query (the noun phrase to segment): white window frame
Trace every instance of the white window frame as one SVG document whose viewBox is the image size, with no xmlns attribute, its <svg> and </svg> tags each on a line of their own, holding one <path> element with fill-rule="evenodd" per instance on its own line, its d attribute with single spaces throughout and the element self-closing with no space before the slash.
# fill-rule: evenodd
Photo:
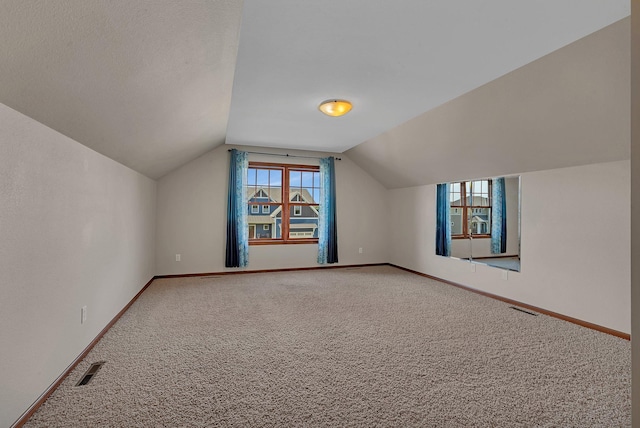
<svg viewBox="0 0 640 428">
<path fill-rule="evenodd" d="M 251 208 L 251 213 L 254 214 L 258 214 L 260 213 L 260 209 L 259 205 L 253 205 L 252 203 Z"/>
<path fill-rule="evenodd" d="M 264 214 L 268 214 L 270 210 L 270 205 L 262 205 L 262 213 Z"/>
<path fill-rule="evenodd" d="M 293 208 L 293 215 L 298 217 L 302 215 L 302 206 L 298 205 L 294 205 Z"/>
<path fill-rule="evenodd" d="M 264 224 L 263 226 L 263 230 L 270 230 L 270 225 L 268 224 Z"/>
</svg>

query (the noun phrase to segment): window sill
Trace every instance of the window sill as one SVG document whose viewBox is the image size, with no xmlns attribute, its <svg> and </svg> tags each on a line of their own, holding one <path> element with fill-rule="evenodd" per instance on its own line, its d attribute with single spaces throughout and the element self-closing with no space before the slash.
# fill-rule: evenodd
<svg viewBox="0 0 640 428">
<path fill-rule="evenodd" d="M 318 244 L 318 239 L 294 239 L 286 241 L 282 240 L 271 240 L 263 239 L 261 240 L 250 240 L 249 243 L 250 246 L 273 245 L 285 245 L 306 244 Z"/>
</svg>

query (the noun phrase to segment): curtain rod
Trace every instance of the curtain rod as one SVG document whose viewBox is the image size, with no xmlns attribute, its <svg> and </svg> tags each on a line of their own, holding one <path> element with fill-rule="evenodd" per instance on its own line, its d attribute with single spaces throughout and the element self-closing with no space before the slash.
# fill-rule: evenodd
<svg viewBox="0 0 640 428">
<path fill-rule="evenodd" d="M 284 154 L 280 154 L 270 153 L 260 152 L 246 151 L 247 153 L 254 154 L 273 156 L 287 157 L 296 158 L 318 159 L 322 159 L 322 157 L 312 156 L 303 156 Z M 341 160 L 341 158 L 336 157 L 333 159 L 337 160 Z M 234 149 L 228 149 L 228 152 L 232 151 Z"/>
</svg>

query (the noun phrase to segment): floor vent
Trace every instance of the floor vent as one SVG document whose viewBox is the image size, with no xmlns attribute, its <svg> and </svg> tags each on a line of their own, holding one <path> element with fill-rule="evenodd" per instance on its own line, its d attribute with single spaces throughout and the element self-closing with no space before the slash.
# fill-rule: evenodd
<svg viewBox="0 0 640 428">
<path fill-rule="evenodd" d="M 528 311 L 514 306 L 512 306 L 509 308 L 528 314 L 534 316 L 538 316 L 538 314 L 531 312 Z"/>
<path fill-rule="evenodd" d="M 92 364 L 75 386 L 82 386 L 87 384 L 91 381 L 93 377 L 99 370 L 105 362 L 106 361 L 101 361 Z"/>
</svg>

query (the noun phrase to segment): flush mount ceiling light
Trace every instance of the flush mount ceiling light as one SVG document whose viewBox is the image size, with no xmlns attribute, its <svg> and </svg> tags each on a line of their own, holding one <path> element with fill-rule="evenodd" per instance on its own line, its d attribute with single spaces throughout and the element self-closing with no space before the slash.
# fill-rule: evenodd
<svg viewBox="0 0 640 428">
<path fill-rule="evenodd" d="M 329 116 L 337 117 L 344 115 L 350 111 L 353 105 L 348 101 L 344 100 L 333 99 L 322 102 L 318 107 L 320 111 Z"/>
</svg>

